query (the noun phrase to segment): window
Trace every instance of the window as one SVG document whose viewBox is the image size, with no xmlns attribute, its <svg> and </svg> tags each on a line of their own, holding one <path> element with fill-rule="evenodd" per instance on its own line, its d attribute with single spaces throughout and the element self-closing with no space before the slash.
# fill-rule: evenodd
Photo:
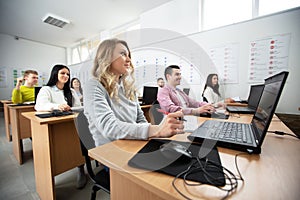
<svg viewBox="0 0 300 200">
<path fill-rule="evenodd" d="M 226 25 L 231 24 L 250 19 L 252 18 L 252 0 L 225 0 L 227 1 L 221 0 L 203 0 L 203 30 L 206 30 Z"/>
<path fill-rule="evenodd" d="M 272 13 L 281 11 L 296 7 L 300 6 L 300 0 L 259 0 L 259 16 L 270 14 Z"/>
<path fill-rule="evenodd" d="M 202 21 L 202 30 L 206 30 L 214 28 L 247 20 L 260 16 L 269 14 L 289 9 L 294 8 L 300 6 L 300 0 L 225 0 L 227 1 L 221 0 L 202 0 L 202 17 L 201 15 Z"/>
<path fill-rule="evenodd" d="M 80 63 L 80 58 L 79 53 L 77 47 L 73 47 L 75 48 L 72 48 L 71 55 L 72 55 L 72 59 L 70 64 L 73 64 Z"/>
<path fill-rule="evenodd" d="M 91 56 L 92 52 L 96 50 L 100 42 L 99 36 L 94 38 L 87 41 L 82 42 L 74 47 L 71 48 L 71 57 L 72 59 L 70 63 L 68 64 L 76 64 L 91 59 Z"/>
</svg>

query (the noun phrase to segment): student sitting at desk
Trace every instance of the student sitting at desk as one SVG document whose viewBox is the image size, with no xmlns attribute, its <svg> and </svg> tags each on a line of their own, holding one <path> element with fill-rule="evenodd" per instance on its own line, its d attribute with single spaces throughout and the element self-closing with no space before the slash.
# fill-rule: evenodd
<svg viewBox="0 0 300 200">
<path fill-rule="evenodd" d="M 17 82 L 15 87 L 12 92 L 12 101 L 14 104 L 27 102 L 31 102 L 35 101 L 35 99 L 34 86 L 37 84 L 38 80 L 38 72 L 34 70 L 26 70 L 23 77 L 17 78 Z M 22 85 L 22 84 L 24 80 L 24 85 Z"/>
<path fill-rule="evenodd" d="M 63 65 L 55 65 L 52 69 L 50 77 L 47 85 L 42 87 L 39 92 L 36 101 L 35 109 L 38 111 L 50 111 L 56 109 L 63 111 L 70 111 L 72 106 L 76 107 L 80 107 L 81 105 L 79 98 L 74 90 L 70 86 L 70 72 L 69 68 Z M 82 166 L 78 166 L 77 187 L 79 189 L 83 188 L 87 182 L 87 178 L 84 171 L 84 165 L 80 165 Z"/>
<path fill-rule="evenodd" d="M 93 78 L 86 83 L 84 89 L 84 112 L 87 117 L 89 124 L 89 128 L 95 141 L 95 145 L 99 146 L 117 139 L 139 139 L 146 140 L 153 137 L 170 137 L 178 133 L 183 132 L 183 122 L 177 118 L 184 116 L 181 111 L 169 114 L 163 122 L 159 125 L 152 125 L 147 122 L 139 104 L 134 80 L 134 68 L 131 62 L 131 56 L 129 48 L 125 41 L 116 39 L 110 39 L 104 41 L 99 45 L 94 62 L 92 72 Z"/>
<path fill-rule="evenodd" d="M 167 81 L 167 83 L 164 87 L 159 90 L 157 95 L 157 99 L 162 109 L 168 112 L 175 112 L 179 110 L 182 110 L 184 114 L 200 115 L 199 114 L 215 111 L 212 105 L 205 102 L 200 102 L 195 100 L 191 98 L 187 95 L 181 90 L 175 87 L 179 85 L 180 85 L 181 78 L 181 74 L 179 66 L 175 65 L 169 65 L 165 70 L 165 77 Z"/>
<path fill-rule="evenodd" d="M 71 83 L 71 89 L 72 87 L 75 91 L 80 100 L 81 104 L 83 101 L 83 93 L 82 89 L 81 84 L 78 78 L 72 78 Z"/>
<path fill-rule="evenodd" d="M 226 98 L 225 101 L 223 100 L 219 91 L 218 76 L 217 74 L 209 74 L 206 81 L 202 95 L 203 99 L 209 103 L 216 105 L 218 107 L 225 107 L 224 102 L 227 103 L 235 102 L 230 98 Z"/>
<path fill-rule="evenodd" d="M 165 83 L 164 79 L 160 77 L 160 78 L 157 79 L 157 84 L 159 88 L 160 88 L 164 87 Z"/>
</svg>

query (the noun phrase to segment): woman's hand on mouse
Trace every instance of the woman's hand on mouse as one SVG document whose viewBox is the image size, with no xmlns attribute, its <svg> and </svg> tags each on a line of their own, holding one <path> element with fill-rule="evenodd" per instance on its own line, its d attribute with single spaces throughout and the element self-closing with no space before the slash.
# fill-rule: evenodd
<svg viewBox="0 0 300 200">
<path fill-rule="evenodd" d="M 170 113 L 168 114 L 160 124 L 161 125 L 150 125 L 148 133 L 149 133 L 149 137 L 170 137 L 176 134 L 183 133 L 184 131 L 184 125 L 182 120 L 178 120 L 180 119 L 184 118 L 182 117 L 184 116 L 182 111 L 176 111 L 178 112 Z"/>
</svg>

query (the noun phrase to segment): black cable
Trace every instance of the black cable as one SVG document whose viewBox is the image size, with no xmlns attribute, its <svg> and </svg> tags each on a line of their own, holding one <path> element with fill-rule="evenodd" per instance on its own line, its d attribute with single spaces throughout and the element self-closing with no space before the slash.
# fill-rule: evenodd
<svg viewBox="0 0 300 200">
<path fill-rule="evenodd" d="M 235 165 L 238 173 L 241 180 L 244 181 L 244 180 L 241 174 L 237 164 L 237 157 L 240 155 L 247 154 L 249 153 L 241 152 L 243 153 L 239 153 L 235 155 Z"/>
<path fill-rule="evenodd" d="M 238 155 L 244 154 L 246 153 L 240 153 L 235 155 L 235 165 L 238 172 L 238 176 L 237 176 L 232 172 L 228 169 L 221 165 L 205 158 L 193 157 L 193 159 L 197 159 L 191 163 L 187 168 L 187 169 L 177 174 L 174 178 L 172 182 L 172 185 L 177 192 L 183 197 L 188 200 L 191 200 L 191 198 L 182 193 L 176 186 L 175 183 L 177 179 L 181 176 L 183 176 L 183 180 L 185 185 L 190 186 L 197 186 L 206 185 L 213 186 L 221 190 L 226 192 L 226 195 L 221 199 L 225 199 L 238 188 L 238 181 L 240 180 L 244 182 L 244 179 L 243 179 L 238 167 L 237 163 L 237 159 Z M 188 183 L 187 178 L 190 175 L 194 173 L 200 173 L 198 172 L 202 172 L 204 176 L 208 183 L 204 184 L 202 183 Z M 216 186 L 216 185 L 220 184 L 219 180 L 223 180 L 223 177 L 215 178 L 207 169 L 211 170 L 213 169 L 223 173 L 225 180 L 225 185 L 221 187 L 222 186 Z"/>
<path fill-rule="evenodd" d="M 178 178 L 185 173 L 189 171 L 189 170 L 194 164 L 193 162 L 187 169 L 180 173 L 175 176 L 172 182 L 172 185 L 177 192 L 183 197 L 188 200 L 192 200 L 192 199 L 185 195 L 176 187 L 175 182 L 177 179 Z"/>
<path fill-rule="evenodd" d="M 266 132 L 273 133 L 279 135 L 286 135 L 300 139 L 300 137 L 296 135 L 291 135 L 293 134 L 286 133 L 282 131 L 268 131 Z"/>
</svg>

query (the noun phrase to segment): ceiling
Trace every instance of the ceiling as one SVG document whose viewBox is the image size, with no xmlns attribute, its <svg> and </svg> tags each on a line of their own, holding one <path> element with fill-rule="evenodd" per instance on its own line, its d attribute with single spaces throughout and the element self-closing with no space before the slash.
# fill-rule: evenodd
<svg viewBox="0 0 300 200">
<path fill-rule="evenodd" d="M 17 37 L 30 40 L 52 45 L 64 47 L 68 47 L 83 39 L 90 38 L 97 35 L 104 30 L 109 30 L 138 19 L 141 13 L 145 12 L 170 1 L 171 0 L 0 0 L 0 33 L 6 34 Z M 49 13 L 54 14 L 70 21 L 71 23 L 62 28 L 56 27 L 45 23 L 41 20 Z"/>
</svg>

